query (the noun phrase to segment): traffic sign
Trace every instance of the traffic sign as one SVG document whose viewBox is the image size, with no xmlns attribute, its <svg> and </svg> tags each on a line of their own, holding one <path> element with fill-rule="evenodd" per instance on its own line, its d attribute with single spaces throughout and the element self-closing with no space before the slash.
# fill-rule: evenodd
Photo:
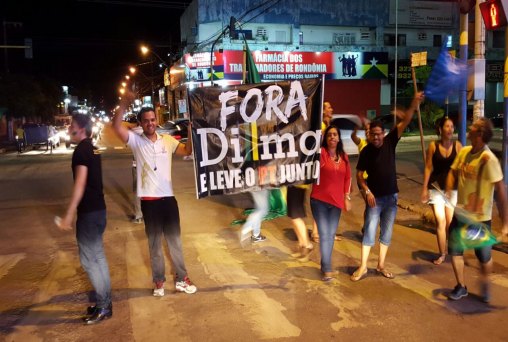
<svg viewBox="0 0 508 342">
<path fill-rule="evenodd" d="M 508 6 L 508 0 L 487 0 L 486 2 L 480 3 L 480 10 L 487 30 L 496 30 L 500 28 L 505 27 L 507 24 L 508 12 L 507 14 Z"/>
</svg>

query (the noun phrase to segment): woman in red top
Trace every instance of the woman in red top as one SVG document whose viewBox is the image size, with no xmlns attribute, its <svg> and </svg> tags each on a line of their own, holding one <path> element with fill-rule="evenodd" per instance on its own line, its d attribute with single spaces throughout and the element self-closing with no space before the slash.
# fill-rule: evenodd
<svg viewBox="0 0 508 342">
<path fill-rule="evenodd" d="M 342 209 L 349 211 L 350 205 L 351 174 L 349 160 L 347 155 L 344 151 L 343 146 L 338 128 L 332 125 L 327 127 L 325 131 L 321 149 L 320 162 L 320 171 L 319 184 L 314 184 L 312 188 L 311 197 L 311 207 L 314 218 L 317 224 L 320 238 L 321 264 L 321 270 L 323 274 L 322 281 L 330 281 L 333 277 L 331 259 L 334 243 L 334 239 Z"/>
</svg>

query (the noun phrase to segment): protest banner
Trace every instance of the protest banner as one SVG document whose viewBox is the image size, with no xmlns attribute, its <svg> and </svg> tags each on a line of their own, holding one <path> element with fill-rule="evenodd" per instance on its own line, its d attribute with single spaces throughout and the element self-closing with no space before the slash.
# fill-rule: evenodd
<svg viewBox="0 0 508 342">
<path fill-rule="evenodd" d="M 196 88 L 189 93 L 189 102 L 192 124 L 192 133 L 197 192 L 198 198 L 214 195 L 232 194 L 269 188 L 277 188 L 283 185 L 312 183 L 319 175 L 319 159 L 321 135 L 321 123 L 323 79 L 307 79 L 305 80 L 239 85 L 241 86 Z"/>
</svg>

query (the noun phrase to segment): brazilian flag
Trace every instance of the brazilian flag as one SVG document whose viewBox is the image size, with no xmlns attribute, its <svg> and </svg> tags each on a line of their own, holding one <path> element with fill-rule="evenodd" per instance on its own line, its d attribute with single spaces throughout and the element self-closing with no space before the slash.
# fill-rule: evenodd
<svg viewBox="0 0 508 342">
<path fill-rule="evenodd" d="M 269 196 L 269 211 L 263 220 L 269 220 L 274 219 L 281 216 L 286 216 L 287 212 L 287 207 L 286 200 L 281 189 L 271 189 Z M 248 84 L 261 83 L 261 78 L 259 74 L 246 40 L 244 39 L 246 58 L 246 83 Z M 236 220 L 231 224 L 240 224 L 245 222 L 245 220 Z M 250 214 L 254 209 L 249 209 L 243 212 L 246 215 Z M 250 132 L 257 132 L 257 127 L 251 127 Z M 247 145 L 245 150 L 252 151 Z M 253 158 L 250 152 L 248 158 Z M 251 126 L 256 124 L 252 122 Z"/>
</svg>

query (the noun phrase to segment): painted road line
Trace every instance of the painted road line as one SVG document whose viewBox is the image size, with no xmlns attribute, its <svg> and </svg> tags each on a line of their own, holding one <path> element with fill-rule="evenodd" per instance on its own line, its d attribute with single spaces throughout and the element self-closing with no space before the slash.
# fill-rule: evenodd
<svg viewBox="0 0 508 342">
<path fill-rule="evenodd" d="M 8 274 L 8 273 L 18 262 L 26 257 L 25 253 L 13 253 L 15 254 L 1 255 L 0 256 L 0 279 L 1 279 Z"/>
<path fill-rule="evenodd" d="M 126 243 L 125 250 L 128 286 L 129 288 L 140 289 L 146 288 L 146 296 L 138 296 L 129 298 L 130 320 L 135 341 L 175 341 L 173 340 L 189 341 L 184 328 L 186 324 L 179 321 L 176 313 L 172 306 L 168 305 L 169 299 L 168 293 L 173 289 L 166 288 L 166 296 L 157 298 L 152 296 L 152 278 L 149 260 L 147 240 L 134 237 L 132 230 Z M 165 259 L 166 266 L 170 265 L 169 261 Z M 162 243 L 165 243 L 165 239 L 162 239 Z"/>
<path fill-rule="evenodd" d="M 296 337 L 300 336 L 301 330 L 287 319 L 283 313 L 286 309 L 282 304 L 267 296 L 262 287 L 256 280 L 244 270 L 242 261 L 235 259 L 227 250 L 226 241 L 215 234 L 191 234 L 186 239 L 192 239 L 192 243 L 199 254 L 198 258 L 209 277 L 218 284 L 231 287 L 224 291 L 224 296 L 236 305 L 249 308 L 248 312 L 244 312 L 243 322 L 249 324 L 257 338 L 266 339 Z"/>
</svg>

